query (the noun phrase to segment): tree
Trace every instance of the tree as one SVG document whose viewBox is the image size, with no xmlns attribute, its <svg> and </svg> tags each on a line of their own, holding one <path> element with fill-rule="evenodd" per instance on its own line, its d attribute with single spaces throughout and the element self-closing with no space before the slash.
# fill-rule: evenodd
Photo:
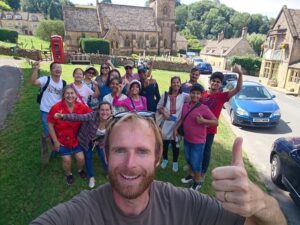
<svg viewBox="0 0 300 225">
<path fill-rule="evenodd" d="M 44 21 L 40 22 L 37 28 L 36 33 L 35 35 L 42 39 L 42 40 L 49 41 L 50 41 L 51 34 L 52 35 L 59 35 L 63 37 L 64 37 L 64 22 L 60 20 L 42 20 Z"/>
<path fill-rule="evenodd" d="M 233 28 L 233 33 L 235 37 L 239 37 L 241 35 L 243 27 L 248 27 L 248 25 L 250 21 L 250 14 L 248 13 L 244 13 L 236 12 L 230 19 L 230 23 L 232 24 Z"/>
<path fill-rule="evenodd" d="M 11 7 L 12 9 L 16 10 L 20 9 L 20 0 L 5 0 L 5 3 Z"/>
<path fill-rule="evenodd" d="M 3 1 L 0 0 L 0 10 L 9 11 L 11 11 L 12 10 L 10 6 Z"/>
<path fill-rule="evenodd" d="M 54 0 L 52 0 L 50 3 L 48 10 L 49 18 L 53 20 L 56 19 L 62 20 L 62 5 L 58 2 Z"/>
<path fill-rule="evenodd" d="M 252 33 L 247 35 L 247 39 L 252 48 L 253 48 L 257 55 L 260 55 L 261 51 L 261 47 L 263 43 L 264 43 L 266 39 L 266 35 L 262 34 Z"/>
<path fill-rule="evenodd" d="M 179 31 L 180 31 L 186 26 L 188 19 L 189 15 L 188 14 L 188 7 L 185 5 L 179 5 L 181 6 L 177 6 L 175 10 L 176 20 L 176 26 Z"/>
</svg>

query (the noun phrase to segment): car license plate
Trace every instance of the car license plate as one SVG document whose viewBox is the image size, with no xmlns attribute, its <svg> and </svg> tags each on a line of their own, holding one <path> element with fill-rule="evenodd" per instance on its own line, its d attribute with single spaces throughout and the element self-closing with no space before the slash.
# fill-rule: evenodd
<svg viewBox="0 0 300 225">
<path fill-rule="evenodd" d="M 267 118 L 253 118 L 253 122 L 269 122 L 269 119 Z"/>
</svg>

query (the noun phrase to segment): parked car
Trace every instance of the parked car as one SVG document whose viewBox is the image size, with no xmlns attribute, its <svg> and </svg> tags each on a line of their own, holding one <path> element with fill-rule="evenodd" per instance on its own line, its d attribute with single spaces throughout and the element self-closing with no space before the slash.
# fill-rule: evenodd
<svg viewBox="0 0 300 225">
<path fill-rule="evenodd" d="M 193 62 L 194 66 L 197 66 L 199 63 L 204 62 L 203 59 L 199 58 L 193 58 Z"/>
<path fill-rule="evenodd" d="M 276 95 L 271 95 L 267 89 L 264 86 L 257 82 L 245 81 L 243 84 L 241 91 L 231 98 L 228 103 L 225 104 L 225 107 L 230 116 L 231 122 L 234 125 L 246 126 L 255 127 L 269 127 L 276 126 L 279 122 L 281 115 L 280 110 L 278 105 L 274 99 Z M 237 82 L 235 81 L 231 81 L 225 86 L 224 91 L 231 90 L 236 86 Z"/>
<path fill-rule="evenodd" d="M 222 85 L 223 83 L 223 87 L 225 87 L 228 82 L 231 81 L 236 81 L 238 78 L 238 74 L 230 71 L 223 71 L 224 79 Z"/>
<path fill-rule="evenodd" d="M 280 188 L 289 192 L 291 197 L 298 206 L 300 206 L 300 137 L 294 137 L 290 138 L 280 138 L 276 140 L 273 144 L 271 151 L 270 157 L 271 169 L 271 180 Z"/>
<path fill-rule="evenodd" d="M 211 74 L 212 72 L 212 68 L 211 64 L 210 64 L 206 62 L 201 62 L 195 67 L 197 67 L 201 74 Z"/>
</svg>

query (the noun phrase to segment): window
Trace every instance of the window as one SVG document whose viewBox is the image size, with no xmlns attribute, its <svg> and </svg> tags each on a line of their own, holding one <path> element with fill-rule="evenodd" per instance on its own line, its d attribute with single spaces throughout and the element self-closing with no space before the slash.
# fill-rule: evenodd
<svg viewBox="0 0 300 225">
<path fill-rule="evenodd" d="M 269 47 L 272 49 L 274 49 L 276 40 L 276 37 L 274 36 L 272 37 L 270 37 L 269 42 Z"/>
<path fill-rule="evenodd" d="M 163 15 L 168 15 L 168 7 L 166 5 L 163 9 Z"/>
<path fill-rule="evenodd" d="M 168 43 L 166 39 L 164 39 L 164 45 L 163 45 L 165 49 L 168 48 Z"/>
<path fill-rule="evenodd" d="M 15 19 L 18 20 L 22 20 L 22 19 L 21 15 L 17 15 L 19 14 L 15 15 Z"/>
<path fill-rule="evenodd" d="M 291 76 L 289 78 L 289 82 L 293 82 L 297 84 L 299 84 L 300 82 L 300 70 L 292 70 L 291 72 Z"/>
<path fill-rule="evenodd" d="M 130 40 L 128 36 L 126 36 L 124 44 L 125 47 L 130 47 Z"/>
<path fill-rule="evenodd" d="M 6 17 L 6 19 L 13 19 L 13 16 L 11 14 L 7 14 Z"/>
<path fill-rule="evenodd" d="M 138 48 L 144 48 L 144 40 L 142 36 L 140 36 L 138 40 L 138 44 L 137 42 L 138 45 Z"/>
<path fill-rule="evenodd" d="M 266 62 L 265 63 L 264 71 L 263 73 L 263 77 L 271 79 L 272 77 L 277 76 L 278 71 L 279 63 L 277 63 L 268 61 Z"/>
<path fill-rule="evenodd" d="M 34 15 L 32 15 L 31 18 L 32 21 L 38 21 L 38 17 Z"/>
<path fill-rule="evenodd" d="M 150 47 L 153 48 L 157 47 L 156 46 L 156 42 L 157 44 L 156 39 L 155 37 L 151 37 L 150 43 Z"/>
</svg>

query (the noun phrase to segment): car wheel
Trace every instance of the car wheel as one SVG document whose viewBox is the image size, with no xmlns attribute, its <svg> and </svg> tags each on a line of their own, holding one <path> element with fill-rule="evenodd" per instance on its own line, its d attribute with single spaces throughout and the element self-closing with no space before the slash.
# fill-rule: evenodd
<svg viewBox="0 0 300 225">
<path fill-rule="evenodd" d="M 230 120 L 232 125 L 236 125 L 235 118 L 234 117 L 234 113 L 232 109 L 230 112 Z"/>
<path fill-rule="evenodd" d="M 271 162 L 271 179 L 273 182 L 275 184 L 282 189 L 287 190 L 282 182 L 282 171 L 281 162 L 279 156 L 276 154 L 275 153 L 272 157 Z"/>
</svg>

